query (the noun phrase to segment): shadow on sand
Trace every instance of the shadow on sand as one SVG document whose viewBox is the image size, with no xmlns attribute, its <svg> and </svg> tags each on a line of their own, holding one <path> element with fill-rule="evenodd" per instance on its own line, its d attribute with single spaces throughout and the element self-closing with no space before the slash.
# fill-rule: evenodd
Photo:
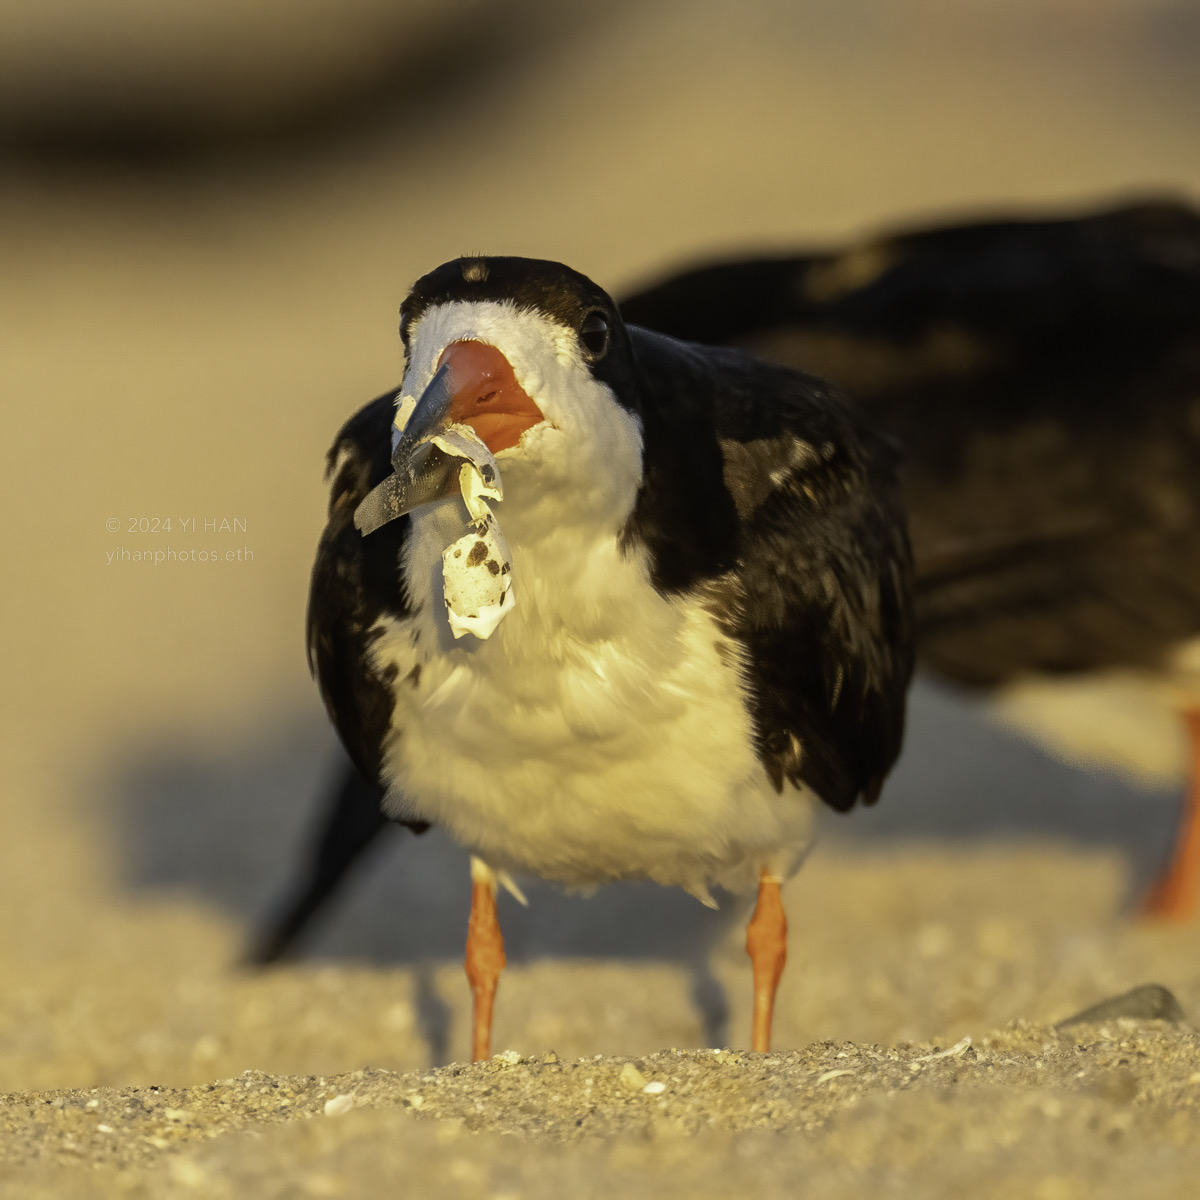
<svg viewBox="0 0 1200 1200">
<path fill-rule="evenodd" d="M 181 889 L 229 912 L 245 925 L 248 942 L 262 927 L 294 880 L 320 813 L 343 764 L 334 737 L 318 715 L 282 727 L 238 755 L 173 754 L 136 760 L 113 776 L 109 793 L 118 817 L 123 877 L 131 889 Z M 1178 789 L 1138 787 L 1114 776 L 1075 770 L 987 720 L 978 706 L 921 679 L 914 689 L 907 749 L 877 808 L 827 819 L 823 836 L 840 844 L 883 846 L 911 841 L 1048 839 L 1118 848 L 1127 855 L 1135 887 L 1148 880 L 1167 852 L 1179 806 Z M 715 913 L 680 891 L 647 884 L 612 885 L 588 897 L 568 895 L 535 880 L 521 882 L 531 903 L 525 909 L 505 894 L 499 904 L 509 960 L 514 963 L 544 957 L 586 957 L 677 962 L 689 969 L 710 1044 L 722 1045 L 726 1003 L 708 965 L 713 948 L 748 912 L 748 900 L 728 897 Z M 304 956 L 416 965 L 460 959 L 470 903 L 466 854 L 435 829 L 419 838 L 390 825 L 360 860 L 342 888 L 302 939 Z"/>
</svg>

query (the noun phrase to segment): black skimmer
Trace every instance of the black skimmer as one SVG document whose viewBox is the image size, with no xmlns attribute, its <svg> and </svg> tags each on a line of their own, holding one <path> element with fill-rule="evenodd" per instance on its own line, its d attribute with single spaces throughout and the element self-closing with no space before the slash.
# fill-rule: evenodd
<svg viewBox="0 0 1200 1200">
<path fill-rule="evenodd" d="M 694 341 L 737 345 L 772 361 L 814 371 L 850 392 L 871 422 L 899 439 L 904 448 L 903 492 L 914 547 L 918 659 L 946 678 L 987 689 L 1036 673 L 1060 675 L 1129 666 L 1159 673 L 1187 725 L 1193 766 L 1172 858 L 1142 904 L 1145 914 L 1169 918 L 1200 917 L 1200 318 L 1200 213 L 1178 203 L 1144 203 L 1073 219 L 1001 221 L 942 227 L 871 240 L 843 251 L 720 263 L 681 273 L 622 302 L 625 319 Z"/>
<path fill-rule="evenodd" d="M 815 809 L 873 803 L 899 751 L 912 661 L 909 550 L 897 495 L 895 451 L 817 378 L 722 348 L 701 348 L 625 324 L 612 300 L 587 278 L 557 263 L 514 258 L 460 258 L 420 279 L 401 308 L 406 367 L 402 388 L 380 397 L 345 424 L 330 452 L 331 501 L 313 572 L 308 621 L 309 657 L 328 711 L 362 779 L 334 824 L 351 847 L 370 837 L 371 821 L 350 832 L 365 791 L 391 819 L 414 828 L 440 824 L 471 852 L 473 888 L 466 961 L 475 1000 L 473 1056 L 488 1056 L 492 999 L 504 958 L 494 891 L 522 872 L 581 888 L 630 877 L 683 887 L 707 902 L 710 886 L 759 890 L 747 937 L 755 988 L 753 1047 L 765 1052 L 786 940 L 779 887 L 807 850 Z"/>
</svg>

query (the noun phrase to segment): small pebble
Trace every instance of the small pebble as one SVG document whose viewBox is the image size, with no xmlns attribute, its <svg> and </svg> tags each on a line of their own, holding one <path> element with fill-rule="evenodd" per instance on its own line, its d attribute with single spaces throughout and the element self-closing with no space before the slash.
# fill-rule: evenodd
<svg viewBox="0 0 1200 1200">
<path fill-rule="evenodd" d="M 966 1036 L 946 1050 L 937 1051 L 917 1058 L 913 1062 L 926 1062 L 945 1058 L 960 1057 L 971 1047 L 972 1041 L 971 1036 Z"/>
<path fill-rule="evenodd" d="M 666 1090 L 666 1086 L 665 1082 L 659 1081 L 652 1081 L 645 1084 L 642 1090 L 644 1093 L 654 1095 L 662 1094 Z"/>
<path fill-rule="evenodd" d="M 340 1094 L 326 1101 L 324 1108 L 324 1115 L 331 1117 L 343 1115 L 351 1110 L 354 1106 L 354 1097 L 349 1094 Z"/>
<path fill-rule="evenodd" d="M 820 1084 L 839 1077 L 856 1073 L 850 1069 L 833 1069 L 825 1072 L 816 1079 L 815 1083 Z"/>
<path fill-rule="evenodd" d="M 1059 1022 L 1056 1028 L 1060 1029 L 1079 1024 L 1097 1024 L 1122 1017 L 1138 1020 L 1162 1020 L 1177 1024 L 1185 1019 L 1183 1011 L 1177 999 L 1166 987 L 1156 984 L 1147 984 L 1134 988 L 1123 994 L 1103 1000 Z"/>
<path fill-rule="evenodd" d="M 618 1079 L 619 1084 L 625 1089 L 632 1092 L 644 1090 L 648 1082 L 636 1066 L 632 1063 L 627 1063 L 623 1066 Z"/>
</svg>

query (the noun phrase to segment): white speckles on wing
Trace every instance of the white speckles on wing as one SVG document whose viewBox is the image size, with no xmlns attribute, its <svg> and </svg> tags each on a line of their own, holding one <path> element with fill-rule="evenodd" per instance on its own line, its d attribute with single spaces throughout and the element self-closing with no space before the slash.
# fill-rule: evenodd
<svg viewBox="0 0 1200 1200">
<path fill-rule="evenodd" d="M 836 668 L 836 675 L 832 692 L 830 705 L 831 709 L 836 709 L 840 698 L 844 681 L 844 666 L 839 662 Z"/>
<path fill-rule="evenodd" d="M 355 456 L 355 452 L 353 448 L 348 445 L 341 445 L 338 450 L 335 458 L 332 464 L 328 469 L 327 474 L 330 479 L 337 479 L 346 463 Z"/>
<path fill-rule="evenodd" d="M 786 463 L 771 470 L 769 476 L 773 484 L 777 487 L 781 486 L 790 478 L 800 471 L 816 466 L 819 462 L 822 456 L 811 444 L 799 438 L 791 437 L 780 441 L 786 441 L 787 455 Z"/>
<path fill-rule="evenodd" d="M 817 465 L 821 458 L 817 450 L 809 443 L 795 436 L 790 439 L 791 445 L 791 465 L 795 468 L 811 467 Z"/>
<path fill-rule="evenodd" d="M 792 732 L 788 732 L 789 750 L 789 758 L 791 763 L 794 764 L 793 769 L 798 769 L 803 757 L 803 748 L 797 736 Z"/>
</svg>

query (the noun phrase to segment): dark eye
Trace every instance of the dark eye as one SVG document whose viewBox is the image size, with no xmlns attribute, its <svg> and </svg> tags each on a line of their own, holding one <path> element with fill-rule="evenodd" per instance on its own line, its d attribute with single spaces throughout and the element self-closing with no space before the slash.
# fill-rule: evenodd
<svg viewBox="0 0 1200 1200">
<path fill-rule="evenodd" d="M 588 314 L 580 327 L 579 336 L 590 360 L 595 361 L 603 357 L 609 346 L 610 332 L 608 318 L 602 313 L 597 311 Z"/>
<path fill-rule="evenodd" d="M 401 310 L 399 329 L 399 333 L 402 340 L 406 345 L 408 341 L 408 334 L 411 323 L 411 314 L 407 311 Z"/>
</svg>

